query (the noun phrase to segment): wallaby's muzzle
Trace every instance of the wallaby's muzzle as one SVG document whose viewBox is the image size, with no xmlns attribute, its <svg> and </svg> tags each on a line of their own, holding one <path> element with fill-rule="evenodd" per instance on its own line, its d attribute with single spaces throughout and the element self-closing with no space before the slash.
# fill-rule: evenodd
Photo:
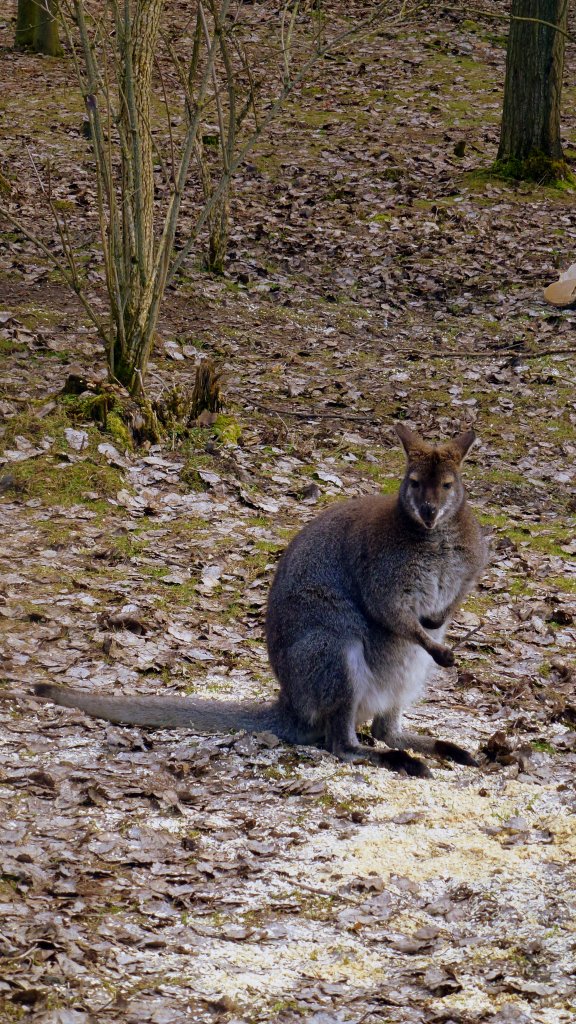
<svg viewBox="0 0 576 1024">
<path fill-rule="evenodd" d="M 431 529 L 434 525 L 437 518 L 438 510 L 438 505 L 427 502 L 419 506 L 418 511 L 422 522 L 426 528 Z"/>
</svg>

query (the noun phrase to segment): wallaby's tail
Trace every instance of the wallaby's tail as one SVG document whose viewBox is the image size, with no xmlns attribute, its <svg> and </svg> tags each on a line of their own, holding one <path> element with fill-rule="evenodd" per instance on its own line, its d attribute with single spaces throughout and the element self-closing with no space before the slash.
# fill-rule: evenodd
<svg viewBox="0 0 576 1024">
<path fill-rule="evenodd" d="M 59 705 L 79 709 L 96 718 L 101 718 L 114 723 L 163 728 L 187 728 L 200 733 L 234 731 L 243 729 L 249 731 L 270 731 L 284 739 L 290 739 L 276 703 L 259 704 L 255 702 L 225 702 L 190 698 L 155 696 L 110 696 L 95 694 L 41 682 L 33 687 L 36 694 Z"/>
</svg>

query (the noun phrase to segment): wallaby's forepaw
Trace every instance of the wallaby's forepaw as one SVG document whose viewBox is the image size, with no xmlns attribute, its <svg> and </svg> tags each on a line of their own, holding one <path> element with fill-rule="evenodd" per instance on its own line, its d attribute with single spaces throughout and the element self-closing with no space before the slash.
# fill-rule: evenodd
<svg viewBox="0 0 576 1024">
<path fill-rule="evenodd" d="M 422 616 L 419 621 L 423 628 L 430 630 L 438 629 L 446 622 L 446 614 L 433 617 Z"/>
<path fill-rule="evenodd" d="M 61 689 L 59 686 L 49 683 L 41 683 L 33 684 L 33 691 L 36 695 L 48 700 L 52 700 L 54 695 Z"/>
<path fill-rule="evenodd" d="M 455 656 L 449 648 L 438 646 L 430 652 L 435 662 L 442 667 L 452 667 L 455 663 Z"/>
<path fill-rule="evenodd" d="M 401 750 L 391 750 L 389 751 L 379 751 L 380 762 L 382 766 L 392 771 L 400 772 L 412 777 L 424 778 L 431 777 L 432 773 L 425 763 L 421 760 Z"/>
<path fill-rule="evenodd" d="M 465 749 L 449 741 L 437 740 L 435 744 L 434 753 L 438 756 L 455 762 L 459 764 L 475 767 L 478 767 L 478 761 Z"/>
</svg>

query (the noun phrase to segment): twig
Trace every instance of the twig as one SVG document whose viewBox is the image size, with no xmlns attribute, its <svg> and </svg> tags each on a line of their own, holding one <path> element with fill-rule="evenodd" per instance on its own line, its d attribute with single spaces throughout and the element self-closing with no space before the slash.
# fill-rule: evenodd
<svg viewBox="0 0 576 1024">
<path fill-rule="evenodd" d="M 97 329 L 101 339 L 105 342 L 108 336 L 103 324 L 97 316 L 82 291 L 77 289 L 76 283 L 65 266 L 40 238 L 32 232 L 17 218 L 12 215 L 4 206 L 0 204 L 0 213 L 19 231 L 42 252 L 58 270 L 71 289 L 78 297 L 85 309 L 91 321 Z"/>
<path fill-rule="evenodd" d="M 451 649 L 454 651 L 466 643 L 469 638 L 474 635 L 481 630 L 484 624 L 484 621 L 481 621 L 478 625 L 469 630 L 464 636 L 457 640 L 457 642 L 451 645 Z"/>
<path fill-rule="evenodd" d="M 16 961 L 24 959 L 31 955 L 38 948 L 38 944 L 34 942 L 34 944 L 24 951 L 18 954 L 12 955 L 9 956 L 10 961 Z"/>
<path fill-rule="evenodd" d="M 284 68 L 284 81 L 286 85 L 290 85 L 290 62 L 292 39 L 296 19 L 299 9 L 299 5 L 298 0 L 296 0 L 292 9 L 286 33 L 285 30 L 286 17 L 289 9 L 289 3 L 285 4 L 282 11 L 281 24 L 281 45 Z"/>
<path fill-rule="evenodd" d="M 218 84 L 215 64 L 213 62 L 211 70 L 211 75 L 216 106 L 220 145 L 225 174 L 229 171 L 228 151 L 225 142 L 226 133 L 224 123 L 224 117 Z M 199 3 L 198 9 L 200 14 L 206 45 L 209 49 L 211 43 L 210 31 L 202 3 Z M 216 21 L 216 15 L 213 11 L 214 24 L 214 39 L 216 35 L 221 42 L 221 28 Z"/>
<path fill-rule="evenodd" d="M 363 1024 L 371 1016 L 375 1015 L 376 1013 L 380 1013 L 380 1011 L 375 1009 L 368 1009 L 359 1019 L 353 1023 L 356 1024 Z"/>
<path fill-rule="evenodd" d="M 194 225 L 189 239 L 172 262 L 167 278 L 167 284 L 172 282 L 176 274 L 191 251 L 197 236 L 209 217 L 214 206 L 228 189 L 231 177 L 242 164 L 263 133 L 276 117 L 288 97 L 304 79 L 314 65 L 327 54 L 350 45 L 369 32 L 388 9 L 389 5 L 385 0 L 360 25 L 337 34 L 328 42 L 318 47 L 310 57 L 305 61 L 296 75 L 284 86 L 270 107 L 257 130 L 246 141 L 230 164 L 229 171 L 223 173 L 221 179 Z M 401 11 L 397 14 L 394 20 L 399 21 L 404 17 L 407 4 L 403 4 Z"/>
<path fill-rule="evenodd" d="M 170 108 L 164 78 L 160 63 L 155 56 L 155 64 L 159 77 L 162 89 L 168 129 L 171 159 L 171 172 L 170 179 L 165 173 L 165 178 L 173 184 L 175 180 L 176 162 L 174 142 L 171 119 Z M 161 157 L 157 149 L 158 155 Z"/>
<path fill-rule="evenodd" d="M 469 358 L 492 359 L 506 358 L 516 356 L 522 359 L 534 359 L 552 355 L 567 355 L 576 353 L 576 348 L 571 347 L 551 348 L 531 352 L 516 348 L 485 351 L 470 350 L 466 351 L 449 349 L 441 351 L 407 350 L 398 350 L 395 354 L 406 358 L 419 359 L 439 359 L 448 358 L 465 359 Z"/>
<path fill-rule="evenodd" d="M 145 288 L 147 273 L 149 268 L 147 240 L 144 233 L 145 217 L 142 176 L 144 169 L 142 146 L 142 127 L 145 131 L 148 126 L 143 126 L 141 112 L 138 107 L 135 94 L 134 43 L 131 9 L 128 0 L 126 0 L 124 11 L 123 34 L 119 42 L 123 52 L 123 86 L 125 90 L 125 103 L 123 112 L 131 140 L 132 160 L 129 165 L 134 176 L 134 186 L 133 195 L 137 248 L 137 265 L 141 287 Z"/>
<path fill-rule="evenodd" d="M 309 884 L 302 882 L 299 878 L 295 878 L 287 873 L 277 869 L 276 874 L 290 882 L 295 889 L 301 889 L 322 896 L 328 897 L 332 899 L 339 899 L 355 906 L 359 906 L 359 901 L 352 897 L 338 891 L 332 892 L 314 885 Z"/>
<path fill-rule="evenodd" d="M 483 8 L 471 7 L 467 5 L 463 8 L 441 3 L 440 6 L 443 11 L 452 11 L 467 17 L 471 14 L 476 14 L 491 19 L 509 22 L 514 21 L 529 22 L 551 28 L 558 32 L 572 42 L 576 42 L 576 36 L 564 29 L 559 25 L 549 21 L 537 18 L 517 15 L 505 14 L 496 13 Z"/>
<path fill-rule="evenodd" d="M 56 206 L 52 197 L 51 165 L 49 159 L 47 165 L 47 189 L 45 187 L 35 162 L 31 149 L 27 146 L 28 155 L 41 192 L 45 199 L 54 220 L 64 256 L 68 265 L 76 294 L 80 291 L 80 280 L 77 269 L 73 249 L 70 243 L 65 217 L 61 220 Z"/>
<path fill-rule="evenodd" d="M 160 304 L 164 294 L 165 288 L 171 277 L 169 273 L 174 241 L 182 199 L 185 189 L 189 166 L 196 144 L 202 109 L 218 50 L 218 38 L 215 32 L 207 53 L 194 114 L 191 118 L 183 145 L 181 159 L 165 219 L 161 238 L 158 247 L 151 280 L 150 296 L 147 308 L 141 317 L 142 325 L 140 337 L 131 354 L 135 366 L 145 366 L 153 341 L 153 329 L 158 319 Z M 222 0 L 220 15 L 222 21 L 227 17 L 230 0 Z M 214 203 L 210 202 L 205 206 L 206 216 L 212 210 Z"/>
<path fill-rule="evenodd" d="M 252 400 L 246 404 L 255 408 L 260 411 L 273 413 L 279 416 L 290 416 L 302 419 L 316 419 L 320 418 L 333 419 L 340 419 L 347 421 L 367 422 L 369 416 L 374 416 L 374 410 L 367 410 L 365 415 L 358 415 L 350 413 L 328 412 L 317 410 L 312 410 L 307 412 L 282 408 L 278 408 L 256 402 Z"/>
<path fill-rule="evenodd" d="M 158 0 L 151 4 L 151 20 L 147 23 L 142 4 L 133 0 L 108 0 L 94 21 L 82 0 L 59 0 L 68 17 L 62 21 L 87 109 L 96 168 L 96 203 L 111 324 L 101 321 L 82 290 L 65 214 L 61 217 L 48 188 L 48 202 L 55 220 L 65 259 L 53 254 L 47 245 L 5 210 L 6 216 L 59 270 L 67 284 L 77 293 L 104 342 L 110 373 L 129 372 L 129 387 L 137 391 L 143 385 L 135 370 L 144 374 L 154 339 L 154 333 L 165 288 L 188 255 L 205 222 L 225 229 L 227 199 L 233 176 L 294 89 L 303 81 L 314 64 L 329 53 L 352 44 L 373 30 L 385 15 L 393 25 L 421 6 L 424 0 L 404 0 L 395 11 L 391 0 L 384 0 L 358 25 L 333 34 L 328 41 L 321 26 L 292 78 L 290 66 L 290 51 L 299 8 L 299 0 L 286 0 L 281 45 L 285 80 L 260 120 L 256 108 L 256 89 L 248 58 L 240 56 L 249 80 L 248 99 L 238 112 L 233 52 L 242 52 L 234 36 L 236 20 L 228 16 L 232 0 L 199 0 L 185 99 L 188 119 L 176 167 L 167 91 L 159 68 L 167 116 L 172 169 L 167 207 L 163 214 L 160 237 L 155 236 L 152 156 L 153 144 L 148 105 L 153 54 L 139 44 L 156 39 L 160 7 Z M 191 160 L 198 151 L 200 128 L 207 111 L 215 108 L 219 127 L 222 173 L 215 186 L 206 179 L 209 192 L 195 226 L 184 248 L 175 254 L 174 242 Z M 237 141 L 238 127 L 252 107 L 255 129 L 242 144 Z M 113 149 L 118 144 L 120 174 L 113 159 Z M 97 46 L 103 50 L 103 64 L 97 63 Z M 224 72 L 222 88 L 218 87 L 222 64 Z M 323 412 L 311 415 L 333 418 L 332 414 Z M 181 82 L 183 78 L 178 62 L 174 63 Z M 112 49 L 112 66 L 109 74 L 108 57 Z M 350 415 L 345 418 L 363 421 L 364 417 Z"/>
<path fill-rule="evenodd" d="M 238 126 L 236 114 L 236 97 L 235 76 L 227 40 L 227 36 L 218 14 L 214 0 L 209 0 L 215 24 L 215 30 L 218 34 L 221 54 L 226 76 L 226 88 L 228 99 L 228 126 L 226 143 L 224 147 L 224 136 L 221 137 L 222 157 L 224 170 L 228 169 L 233 156 L 236 140 L 236 131 Z"/>
</svg>

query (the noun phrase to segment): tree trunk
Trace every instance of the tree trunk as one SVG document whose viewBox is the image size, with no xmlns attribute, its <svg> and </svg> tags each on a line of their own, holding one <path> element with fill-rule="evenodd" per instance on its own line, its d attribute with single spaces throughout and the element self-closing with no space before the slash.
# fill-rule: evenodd
<svg viewBox="0 0 576 1024">
<path fill-rule="evenodd" d="M 123 320 L 122 338 L 118 338 L 115 345 L 113 373 L 133 394 L 139 393 L 153 342 L 153 331 L 148 324 L 154 296 L 154 277 L 156 252 L 154 214 L 154 159 L 150 117 L 154 61 L 164 0 L 138 0 L 132 5 L 129 0 L 124 0 L 124 19 L 121 46 L 122 86 L 121 90 L 122 150 L 122 226 L 123 291 L 125 302 L 121 313 Z"/>
<path fill-rule="evenodd" d="M 140 305 L 139 293 L 151 276 L 154 263 L 154 172 L 150 112 L 154 59 L 157 43 L 160 18 L 164 0 L 136 0 L 134 16 L 131 12 L 130 0 L 125 0 L 125 13 L 122 61 L 123 76 L 122 87 L 122 117 L 127 148 L 123 154 L 123 192 L 130 206 L 130 225 L 127 236 L 127 242 L 132 237 L 131 263 L 134 277 L 139 280 L 139 285 L 135 282 L 136 299 L 133 307 Z"/>
<path fill-rule="evenodd" d="M 17 49 L 32 49 L 34 38 L 34 32 L 38 11 L 36 0 L 18 0 L 17 18 L 15 40 L 15 45 Z"/>
<path fill-rule="evenodd" d="M 62 51 L 59 39 L 54 0 L 18 0 L 17 22 L 16 26 L 15 45 L 17 49 L 28 49 L 52 56 L 59 56 Z"/>
<path fill-rule="evenodd" d="M 212 273 L 220 275 L 224 273 L 228 245 L 230 218 L 230 202 L 229 195 L 225 193 L 223 197 L 216 203 L 208 220 L 209 226 L 209 239 L 207 259 L 207 269 Z"/>
<path fill-rule="evenodd" d="M 143 239 L 144 247 L 142 255 L 144 276 L 148 279 L 152 273 L 154 262 L 154 171 L 150 113 L 152 90 L 152 78 L 160 21 L 164 0 L 138 0 L 133 28 L 134 50 L 133 55 L 134 91 L 135 104 L 140 140 L 142 168 L 140 187 L 141 191 L 141 209 L 143 220 Z"/>
<path fill-rule="evenodd" d="M 566 35 L 550 26 L 557 25 L 566 32 L 568 0 L 512 0 L 511 21 L 507 50 L 507 59 L 503 111 L 498 162 L 525 164 L 532 159 L 536 163 L 546 157 L 550 165 L 555 161 L 562 167 L 563 157 L 560 136 L 560 104 Z"/>
</svg>

